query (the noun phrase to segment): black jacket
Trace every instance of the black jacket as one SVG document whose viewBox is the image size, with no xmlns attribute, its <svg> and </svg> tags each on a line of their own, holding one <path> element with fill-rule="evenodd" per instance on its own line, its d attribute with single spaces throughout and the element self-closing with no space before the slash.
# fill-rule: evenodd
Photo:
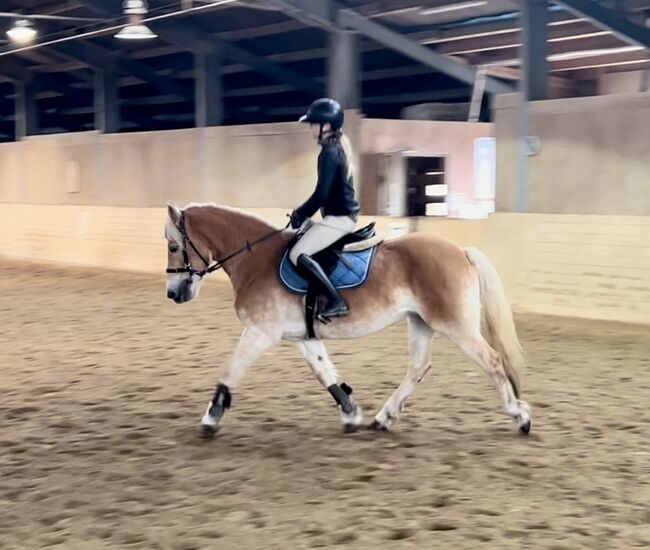
<svg viewBox="0 0 650 550">
<path fill-rule="evenodd" d="M 321 209 L 321 215 L 344 216 L 357 214 L 359 210 L 359 205 L 355 198 L 352 175 L 349 179 L 346 174 L 346 158 L 340 143 L 335 141 L 323 144 L 321 152 L 318 158 L 318 182 L 314 192 L 305 203 L 296 210 L 297 214 L 302 218 L 308 218 L 314 215 L 318 209 Z"/>
</svg>

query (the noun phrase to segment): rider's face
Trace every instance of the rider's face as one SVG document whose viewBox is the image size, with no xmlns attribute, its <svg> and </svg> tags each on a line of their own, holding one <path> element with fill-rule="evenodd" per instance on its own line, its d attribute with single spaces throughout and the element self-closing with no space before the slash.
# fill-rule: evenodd
<svg viewBox="0 0 650 550">
<path fill-rule="evenodd" d="M 311 124 L 311 129 L 313 138 L 318 141 L 320 134 L 320 124 Z M 332 130 L 331 124 L 327 123 L 323 125 L 323 136 L 324 136 L 331 132 Z"/>
</svg>

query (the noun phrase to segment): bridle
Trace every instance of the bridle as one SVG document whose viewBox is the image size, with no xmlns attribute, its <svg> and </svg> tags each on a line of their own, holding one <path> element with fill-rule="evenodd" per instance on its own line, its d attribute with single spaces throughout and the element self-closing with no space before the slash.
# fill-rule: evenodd
<svg viewBox="0 0 650 550">
<path fill-rule="evenodd" d="M 283 228 L 275 230 L 251 242 L 247 241 L 244 246 L 224 258 L 216 260 L 211 263 L 203 256 L 194 244 L 187 233 L 185 222 L 185 214 L 182 210 L 177 228 L 182 236 L 182 250 L 184 266 L 179 268 L 167 268 L 165 273 L 188 273 L 190 280 L 195 274 L 201 279 L 206 275 L 222 268 L 224 263 L 246 251 L 252 252 L 252 247 L 268 239 L 287 228 L 289 224 Z M 188 244 L 194 251 L 206 267 L 202 270 L 198 270 L 193 267 L 189 261 L 188 248 Z"/>
</svg>

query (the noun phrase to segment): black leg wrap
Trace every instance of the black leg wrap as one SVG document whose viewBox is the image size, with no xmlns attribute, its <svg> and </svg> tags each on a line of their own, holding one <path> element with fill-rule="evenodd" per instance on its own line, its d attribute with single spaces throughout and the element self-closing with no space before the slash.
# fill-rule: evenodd
<svg viewBox="0 0 650 550">
<path fill-rule="evenodd" d="M 352 389 L 346 384 L 344 383 L 340 386 L 337 384 L 333 384 L 327 388 L 330 393 L 338 405 L 340 405 L 343 412 L 350 415 L 354 410 L 354 406 L 348 396 L 352 393 Z"/>
<path fill-rule="evenodd" d="M 345 383 L 341 383 L 340 386 L 340 388 L 344 391 L 347 396 L 351 395 L 353 391 L 351 387 Z"/>
<path fill-rule="evenodd" d="M 228 387 L 221 383 L 218 384 L 212 401 L 212 405 L 210 409 L 210 416 L 217 418 L 223 416 L 226 410 L 230 408 L 232 400 L 232 397 Z"/>
</svg>

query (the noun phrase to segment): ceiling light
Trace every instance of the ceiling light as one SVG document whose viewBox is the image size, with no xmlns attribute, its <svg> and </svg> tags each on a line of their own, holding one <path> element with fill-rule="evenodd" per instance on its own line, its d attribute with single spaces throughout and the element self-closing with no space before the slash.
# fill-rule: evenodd
<svg viewBox="0 0 650 550">
<path fill-rule="evenodd" d="M 463 2 L 437 7 L 424 9 L 420 11 L 420 15 L 432 15 L 456 11 L 472 8 L 481 7 L 487 5 L 487 0 L 481 0 L 479 1 L 473 1 Z"/>
<path fill-rule="evenodd" d="M 158 36 L 145 25 L 141 24 L 130 24 L 125 27 L 115 34 L 115 38 L 124 39 L 136 40 L 141 39 L 148 39 L 155 38 Z"/>
<path fill-rule="evenodd" d="M 597 68 L 601 68 L 623 66 L 628 66 L 640 64 L 647 65 L 647 60 L 630 60 L 628 61 L 610 62 L 606 62 L 594 64 L 590 64 L 581 66 L 576 66 L 556 68 L 551 68 L 549 72 L 564 72 L 582 70 Z"/>
<path fill-rule="evenodd" d="M 553 62 L 582 59 L 584 58 L 597 57 L 612 55 L 638 52 L 646 49 L 641 46 L 630 45 L 621 47 L 576 51 L 554 54 L 547 56 L 547 61 Z M 521 64 L 521 59 L 517 58 L 515 59 L 503 60 L 492 62 L 482 63 L 483 66 L 489 67 L 518 66 Z M 631 60 L 622 63 L 633 63 L 640 62 L 643 60 Z M 572 68 L 568 70 L 574 70 Z"/>
<path fill-rule="evenodd" d="M 130 15 L 134 14 L 141 15 L 145 15 L 148 10 L 146 0 L 124 0 L 123 5 L 123 10 L 125 15 Z"/>
<path fill-rule="evenodd" d="M 28 19 L 17 19 L 12 27 L 6 32 L 12 42 L 16 44 L 22 45 L 30 43 L 37 37 L 37 31 Z"/>
<path fill-rule="evenodd" d="M 411 7 L 397 8 L 393 9 L 379 12 L 366 16 L 371 19 L 374 18 L 381 18 L 408 13 L 415 11 L 420 11 L 422 10 L 421 6 L 409 6 Z"/>
<path fill-rule="evenodd" d="M 124 14 L 128 17 L 129 24 L 116 33 L 114 38 L 135 40 L 156 38 L 158 36 L 148 28 L 143 22 L 144 17 L 147 13 L 147 5 L 145 0 L 124 0 L 123 7 Z"/>
<path fill-rule="evenodd" d="M 570 52 L 554 54 L 547 57 L 548 61 L 558 61 L 578 59 L 623 53 L 629 53 L 644 50 L 643 46 L 627 46 L 612 48 L 596 49 Z"/>
</svg>

